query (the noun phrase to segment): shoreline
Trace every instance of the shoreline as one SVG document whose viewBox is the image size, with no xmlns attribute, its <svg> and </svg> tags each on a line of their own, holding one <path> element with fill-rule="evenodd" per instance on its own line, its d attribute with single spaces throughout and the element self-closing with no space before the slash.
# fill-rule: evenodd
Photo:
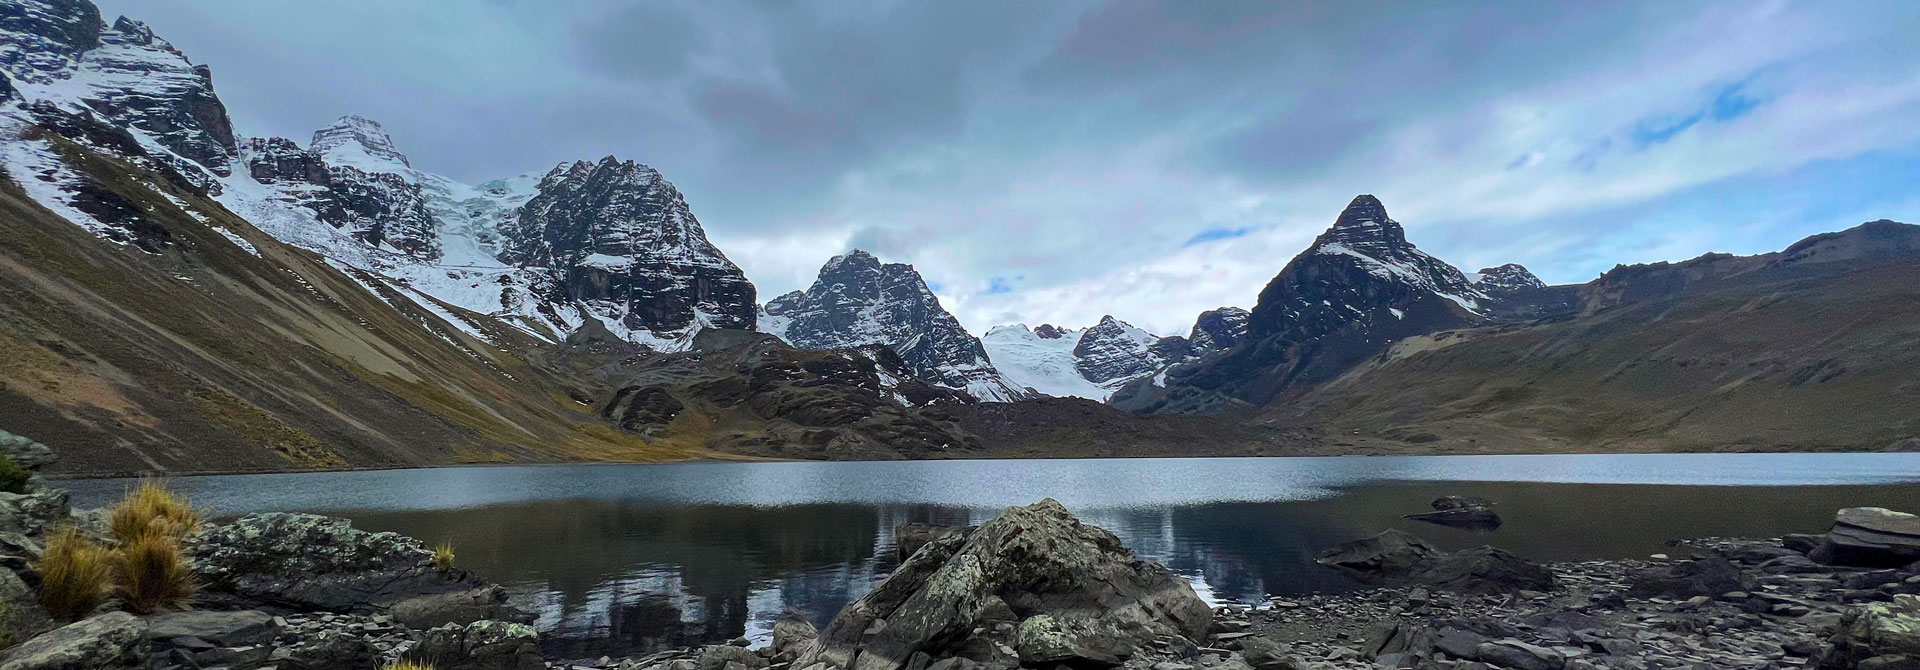
<svg viewBox="0 0 1920 670">
<path fill-rule="evenodd" d="M 1774 454 L 1827 455 L 1913 454 L 1920 452 L 1891 450 L 1853 451 L 1789 450 L 1731 450 L 1727 451 L 1566 451 L 1544 452 L 1460 452 L 1410 453 L 1384 452 L 1331 454 L 1220 455 L 1136 455 L 1085 457 L 1020 456 L 992 455 L 973 458 L 820 460 L 725 455 L 685 459 L 650 461 L 543 461 L 356 466 L 323 469 L 273 468 L 226 470 L 153 470 L 97 472 L 59 472 L 45 473 L 49 481 L 75 481 L 117 479 L 200 477 L 343 473 L 495 467 L 610 466 L 636 466 L 747 463 L 845 463 L 1099 461 L 1179 460 L 1387 458 L 1406 457 L 1511 457 L 1765 455 Z"/>
</svg>

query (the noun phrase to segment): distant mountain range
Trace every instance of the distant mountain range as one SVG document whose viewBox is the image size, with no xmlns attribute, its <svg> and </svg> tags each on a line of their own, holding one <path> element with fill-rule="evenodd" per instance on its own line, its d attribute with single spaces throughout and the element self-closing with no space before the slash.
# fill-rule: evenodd
<svg viewBox="0 0 1920 670">
<path fill-rule="evenodd" d="M 306 139 L 237 137 L 211 73 L 136 20 L 107 21 L 85 0 L 0 0 L 0 287 L 0 428 L 83 450 L 63 464 L 92 471 L 273 469 L 486 461 L 679 458 L 734 454 L 799 458 L 848 458 L 1444 450 L 1882 448 L 1920 437 L 1920 346 L 1916 227 L 1885 221 L 1811 238 L 1775 254 L 1620 267 L 1585 285 L 1548 286 L 1517 263 L 1467 273 L 1417 248 L 1376 197 L 1359 195 L 1257 295 L 1253 307 L 1205 311 L 1186 334 L 1156 336 L 1111 315 L 1088 327 L 1001 325 L 976 338 L 946 309 L 914 268 L 856 250 L 827 260 L 813 285 L 761 303 L 755 287 L 710 239 L 683 195 L 656 169 L 607 155 L 472 185 L 419 169 L 376 121 L 346 115 Z"/>
</svg>

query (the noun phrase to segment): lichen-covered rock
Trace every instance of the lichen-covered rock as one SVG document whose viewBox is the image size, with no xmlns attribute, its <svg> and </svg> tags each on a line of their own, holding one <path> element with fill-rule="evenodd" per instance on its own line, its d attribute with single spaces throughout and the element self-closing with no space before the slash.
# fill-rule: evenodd
<svg viewBox="0 0 1920 670">
<path fill-rule="evenodd" d="M 143 627 L 137 617 L 123 612 L 111 612 L 76 622 L 31 639 L 6 651 L 0 658 L 0 670 L 104 670 L 144 667 L 146 644 Z"/>
<path fill-rule="evenodd" d="M 351 668 L 373 668 L 378 658 L 378 651 L 366 639 L 354 635 L 330 633 L 319 633 L 305 636 L 290 644 L 274 648 L 268 658 L 276 670 L 337 670 Z"/>
<path fill-rule="evenodd" d="M 26 437 L 0 430 L 0 453 L 10 458 L 20 465 L 30 470 L 39 470 L 57 461 L 57 457 L 51 448 Z"/>
<path fill-rule="evenodd" d="M 225 525 L 213 527 L 191 538 L 188 551 L 196 571 L 210 592 L 234 597 L 240 605 L 303 611 L 361 612 L 379 610 L 409 598 L 427 594 L 471 591 L 486 585 L 464 570 L 441 571 L 432 564 L 432 552 L 419 540 L 390 532 L 374 533 L 354 529 L 348 520 L 308 514 L 264 513 L 249 515 Z"/>
<path fill-rule="evenodd" d="M 1890 603 L 1870 603 L 1849 610 L 1842 617 L 1830 641 L 1832 646 L 1822 657 L 1818 667 L 1823 670 L 1886 669 L 1920 667 L 1920 599 L 1910 594 L 1900 594 Z"/>
<path fill-rule="evenodd" d="M 534 629 L 524 624 L 484 620 L 465 625 L 448 624 L 422 632 L 412 655 L 440 670 L 537 670 L 547 667 L 538 650 L 538 635 Z"/>
<path fill-rule="evenodd" d="M 1204 640 L 1214 614 L 1185 581 L 1158 564 L 1135 557 L 1111 532 L 1079 523 L 1060 503 L 1048 499 L 1027 507 L 1014 507 L 967 535 L 938 538 L 917 552 L 871 592 L 843 610 L 821 635 L 820 644 L 793 663 L 803 669 L 816 663 L 856 670 L 895 670 L 920 653 L 931 663 L 958 656 L 993 665 L 1011 661 L 994 655 L 1011 642 L 1028 662 L 1109 665 L 1128 659 L 1135 650 L 1161 639 Z M 1003 627 L 983 623 L 1016 619 L 1014 640 L 982 640 Z"/>
<path fill-rule="evenodd" d="M 16 533 L 32 538 L 41 538 L 57 524 L 68 519 L 71 513 L 68 492 L 62 489 L 44 489 L 34 493 L 20 494 L 0 492 L 0 533 Z"/>
<path fill-rule="evenodd" d="M 0 610 L 6 614 L 0 618 L 0 626 L 4 626 L 7 641 L 23 641 L 53 628 L 55 622 L 39 601 L 37 592 L 30 587 L 12 570 L 0 569 Z"/>
</svg>

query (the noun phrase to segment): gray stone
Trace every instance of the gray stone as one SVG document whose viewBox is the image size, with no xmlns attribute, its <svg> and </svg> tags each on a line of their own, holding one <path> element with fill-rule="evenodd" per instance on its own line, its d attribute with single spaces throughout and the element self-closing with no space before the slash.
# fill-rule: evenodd
<svg viewBox="0 0 1920 670">
<path fill-rule="evenodd" d="M 964 533 L 968 529 L 917 522 L 908 522 L 897 527 L 895 533 L 898 556 L 903 561 L 931 541 L 956 533 Z"/>
<path fill-rule="evenodd" d="M 1480 644 L 1475 648 L 1477 659 L 1498 666 L 1520 670 L 1561 670 L 1566 664 L 1565 656 L 1558 651 L 1512 639 L 1504 639 Z"/>
<path fill-rule="evenodd" d="M 0 570 L 0 606 L 4 607 L 6 632 L 9 639 L 16 642 L 23 641 L 53 628 L 55 623 L 47 611 L 41 604 L 34 589 L 30 587 L 12 570 Z"/>
<path fill-rule="evenodd" d="M 69 518 L 70 512 L 68 492 L 62 489 L 47 489 L 35 493 L 23 494 L 0 492 L 0 533 L 16 533 L 32 538 L 42 538 L 55 526 Z"/>
<path fill-rule="evenodd" d="M 731 668 L 744 668 L 748 670 L 759 670 L 768 666 L 769 661 L 750 650 L 736 645 L 712 645 L 703 648 L 695 666 L 696 670 L 727 670 Z"/>
<path fill-rule="evenodd" d="M 58 457 L 51 448 L 23 436 L 0 430 L 0 455 L 5 455 L 24 468 L 37 471 L 56 462 Z"/>
<path fill-rule="evenodd" d="M 1729 592 L 1750 591 L 1757 587 L 1757 581 L 1723 558 L 1709 557 L 1700 559 L 1647 567 L 1632 573 L 1630 595 L 1645 598 L 1657 596 L 1680 599 L 1702 596 L 1713 598 Z"/>
<path fill-rule="evenodd" d="M 1900 567 L 1920 560 L 1920 516 L 1874 507 L 1843 508 L 1837 512 L 1834 524 L 1819 546 L 1808 555 L 1815 561 L 1824 564 L 1870 567 Z"/>
<path fill-rule="evenodd" d="M 1555 583 L 1551 570 L 1496 548 L 1482 547 L 1449 553 L 1440 551 L 1411 535 L 1395 530 L 1388 530 L 1372 538 L 1344 543 L 1322 552 L 1316 562 L 1341 569 L 1361 581 L 1386 585 L 1419 584 L 1456 593 L 1497 594 L 1552 590 Z"/>
<path fill-rule="evenodd" d="M 183 637 L 199 638 L 220 647 L 234 647 L 269 643 L 279 634 L 280 628 L 274 621 L 274 617 L 266 612 L 246 610 L 242 611 L 189 611 L 173 612 L 147 617 L 144 622 L 147 628 L 146 636 L 151 640 L 162 641 Z"/>
<path fill-rule="evenodd" d="M 487 585 L 469 590 L 422 595 L 399 601 L 388 607 L 388 613 L 399 623 L 413 629 L 427 629 L 451 623 L 463 625 L 482 620 L 520 620 L 525 624 L 527 617 L 507 606 L 507 593 L 497 585 Z"/>
<path fill-rule="evenodd" d="M 350 668 L 372 668 L 377 659 L 378 652 L 366 639 L 355 636 L 337 634 L 308 635 L 293 643 L 273 649 L 268 659 L 277 670 L 338 670 Z"/>
<path fill-rule="evenodd" d="M 421 541 L 390 532 L 372 533 L 355 529 L 344 519 L 307 514 L 267 513 L 249 515 L 190 537 L 188 549 L 196 573 L 205 581 L 207 590 L 231 596 L 242 605 L 300 611 L 374 612 L 420 595 L 469 592 L 487 585 L 465 570 L 440 570 L 432 564 L 432 552 Z"/>
<path fill-rule="evenodd" d="M 775 659 L 786 661 L 791 661 L 808 652 L 818 644 L 819 632 L 803 613 L 793 608 L 787 608 L 773 626 L 770 649 Z"/>
<path fill-rule="evenodd" d="M 1822 670 L 1849 670 L 1873 667 L 1889 668 L 1908 667 L 1898 664 L 1905 663 L 1920 667 L 1920 600 L 1910 595 L 1900 595 L 1891 603 L 1871 603 L 1848 610 L 1841 619 L 1830 641 L 1830 648 L 1820 660 L 1818 667 Z"/>
<path fill-rule="evenodd" d="M 1021 619 L 1014 638 L 1019 656 L 1097 665 L 1123 661 L 1137 649 L 1159 638 L 1205 639 L 1214 614 L 1185 581 L 1160 565 L 1138 558 L 1110 533 L 1081 523 L 1059 504 L 1049 499 L 1026 507 L 1015 507 L 964 537 L 950 536 L 934 540 L 907 560 L 871 592 L 843 610 L 821 634 L 819 650 L 801 656 L 793 665 L 803 668 L 818 662 L 856 670 L 896 670 L 921 651 L 942 659 L 963 648 L 992 649 L 997 643 L 975 637 L 994 629 L 984 617 L 996 597 Z"/>
<path fill-rule="evenodd" d="M 547 667 L 538 650 L 537 631 L 524 624 L 495 621 L 479 621 L 463 626 L 450 624 L 423 631 L 413 655 L 432 664 L 437 670 L 541 670 Z"/>
<path fill-rule="evenodd" d="M 113 612 L 82 620 L 53 630 L 9 649 L 0 658 L 0 670 L 100 670 L 143 667 L 146 660 L 146 639 L 138 618 L 123 612 Z"/>
</svg>

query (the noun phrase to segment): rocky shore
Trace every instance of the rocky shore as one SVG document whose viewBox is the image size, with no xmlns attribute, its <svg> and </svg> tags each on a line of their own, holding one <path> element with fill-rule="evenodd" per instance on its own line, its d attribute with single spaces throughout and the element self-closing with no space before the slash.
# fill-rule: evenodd
<svg viewBox="0 0 1920 670">
<path fill-rule="evenodd" d="M 745 639 L 630 658 L 545 659 L 529 617 L 508 604 L 503 590 L 443 561 L 413 537 L 356 530 L 346 520 L 305 514 L 259 513 L 198 528 L 185 538 L 185 553 L 201 588 L 187 609 L 137 614 L 113 599 L 72 621 L 57 621 L 38 601 L 45 541 L 62 524 L 105 537 L 107 512 L 69 509 L 66 496 L 33 476 L 22 493 L 0 494 L 0 625 L 13 644 L 0 652 L 0 670 L 160 669 L 301 670 L 430 667 L 439 670 L 1012 670 L 1317 670 L 1383 668 L 1555 670 L 1702 668 L 1920 669 L 1920 517 L 1874 508 L 1841 509 L 1827 535 L 1758 539 L 1700 539 L 1677 542 L 1667 556 L 1540 565 L 1491 546 L 1448 553 L 1398 530 L 1329 548 L 1310 569 L 1340 570 L 1377 587 L 1360 592 L 1208 606 L 1184 578 L 1134 554 L 1107 530 L 1083 524 L 1054 500 L 1011 509 L 980 527 L 904 527 L 901 566 L 820 630 L 793 611 L 776 623 L 771 644 L 755 650 Z M 0 434 L 0 453 L 33 471 L 53 461 L 52 451 L 29 440 Z M 1435 508 L 1486 510 L 1483 500 Z"/>
</svg>

